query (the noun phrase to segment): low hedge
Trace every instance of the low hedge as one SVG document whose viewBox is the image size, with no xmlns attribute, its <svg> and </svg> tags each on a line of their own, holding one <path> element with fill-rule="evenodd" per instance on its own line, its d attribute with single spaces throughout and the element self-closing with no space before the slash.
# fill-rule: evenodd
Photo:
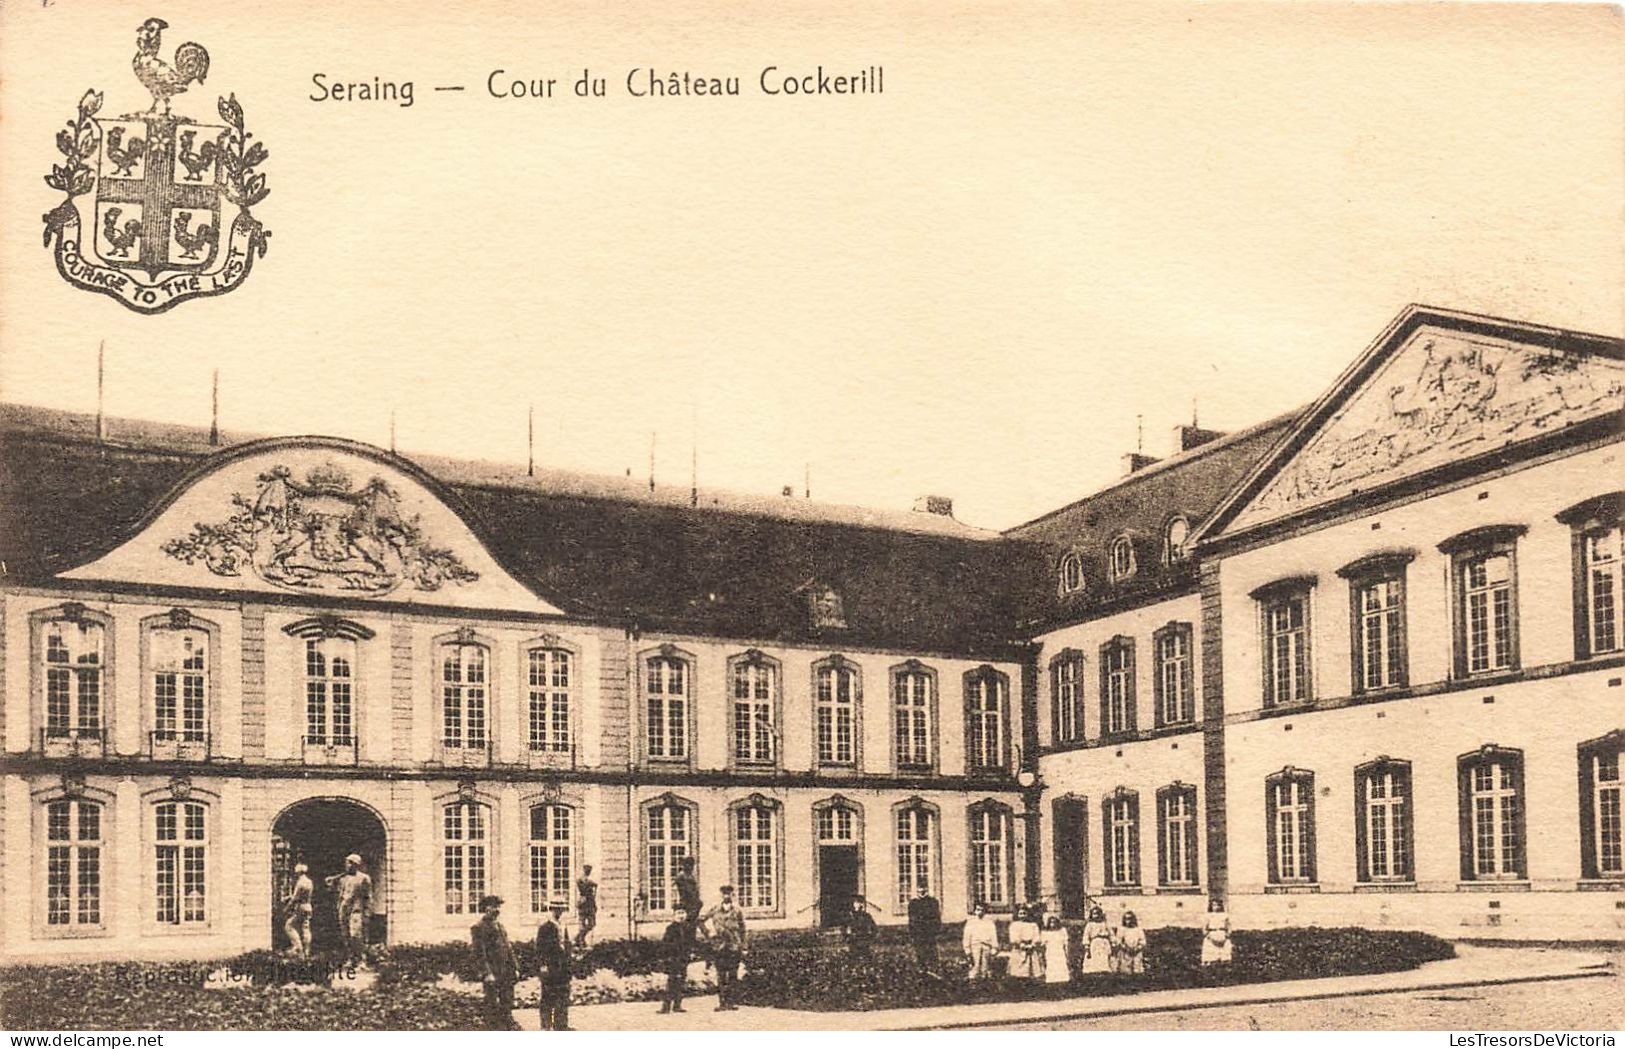
<svg viewBox="0 0 1625 1049">
<path fill-rule="evenodd" d="M 882 943 L 867 956 L 811 947 L 753 950 L 747 960 L 741 1001 L 752 1005 L 815 1010 L 864 1010 L 1001 1001 L 1039 1000 L 1132 993 L 1141 991 L 1265 982 L 1407 970 L 1427 962 L 1455 956 L 1452 944 L 1424 933 L 1312 927 L 1261 931 L 1241 930 L 1234 934 L 1234 962 L 1221 967 L 1200 966 L 1201 930 L 1184 928 L 1148 929 L 1144 974 L 1075 974 L 1067 983 L 1006 977 L 969 981 L 967 963 L 957 944 L 941 950 L 935 972 L 921 973 L 910 948 Z"/>
</svg>

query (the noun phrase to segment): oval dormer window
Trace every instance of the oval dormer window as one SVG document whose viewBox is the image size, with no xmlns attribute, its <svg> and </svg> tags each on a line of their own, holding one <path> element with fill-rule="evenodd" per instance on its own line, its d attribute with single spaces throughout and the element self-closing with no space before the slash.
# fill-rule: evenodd
<svg viewBox="0 0 1625 1049">
<path fill-rule="evenodd" d="M 1188 521 L 1183 517 L 1175 517 L 1168 524 L 1165 531 L 1164 558 L 1165 562 L 1171 564 L 1184 559 L 1186 555 L 1186 544 L 1190 531 Z"/>
</svg>

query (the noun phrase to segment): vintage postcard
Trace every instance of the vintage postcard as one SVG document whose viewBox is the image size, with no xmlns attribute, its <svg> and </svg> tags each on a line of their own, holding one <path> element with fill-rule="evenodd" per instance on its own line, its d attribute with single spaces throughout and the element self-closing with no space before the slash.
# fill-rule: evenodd
<svg viewBox="0 0 1625 1049">
<path fill-rule="evenodd" d="M 1625 18 L 1607 4 L 1089 3 L 241 4 L 3 0 L 0 21 L 0 1015 L 13 1045 L 88 1046 L 93 1032 L 564 1030 L 632 1032 L 1010 1030 L 1409 1032 L 1409 1040 L 1487 1047 L 1486 1031 L 1538 1032 L 1521 1046 L 1610 1046 L 1625 1021 Z"/>
</svg>

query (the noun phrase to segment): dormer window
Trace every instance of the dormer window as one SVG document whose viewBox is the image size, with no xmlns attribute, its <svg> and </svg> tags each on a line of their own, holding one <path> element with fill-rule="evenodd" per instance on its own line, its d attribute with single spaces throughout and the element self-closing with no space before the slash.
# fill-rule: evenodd
<svg viewBox="0 0 1625 1049">
<path fill-rule="evenodd" d="M 1060 594 L 1064 596 L 1079 593 L 1084 589 L 1084 576 L 1082 556 L 1075 551 L 1066 553 L 1060 560 L 1058 568 L 1058 586 Z"/>
<path fill-rule="evenodd" d="M 1187 555 L 1186 544 L 1190 529 L 1188 521 L 1183 517 L 1175 517 L 1167 524 L 1164 534 L 1163 562 L 1167 564 L 1173 564 L 1185 559 Z"/>
<path fill-rule="evenodd" d="M 1135 574 L 1136 566 L 1133 544 L 1129 537 L 1125 535 L 1112 540 L 1109 550 L 1109 570 L 1112 581 L 1119 582 L 1129 579 Z"/>
</svg>

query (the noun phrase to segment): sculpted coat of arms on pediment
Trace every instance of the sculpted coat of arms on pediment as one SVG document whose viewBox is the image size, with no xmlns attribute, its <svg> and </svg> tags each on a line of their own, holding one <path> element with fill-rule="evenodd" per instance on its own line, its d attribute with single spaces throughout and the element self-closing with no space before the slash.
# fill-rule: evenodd
<svg viewBox="0 0 1625 1049">
<path fill-rule="evenodd" d="M 217 576 L 243 576 L 245 569 L 269 584 L 294 590 L 344 592 L 378 596 L 408 584 L 420 591 L 436 591 L 448 583 L 467 584 L 480 578 L 451 551 L 427 543 L 417 517 L 402 512 L 399 494 L 378 476 L 357 489 L 346 472 L 331 463 L 311 468 L 301 482 L 288 467 L 279 465 L 257 476 L 257 492 L 251 497 L 238 492 L 231 498 L 238 511 L 221 523 L 195 523 L 190 534 L 164 543 L 163 552 L 190 565 L 200 561 Z"/>
</svg>

